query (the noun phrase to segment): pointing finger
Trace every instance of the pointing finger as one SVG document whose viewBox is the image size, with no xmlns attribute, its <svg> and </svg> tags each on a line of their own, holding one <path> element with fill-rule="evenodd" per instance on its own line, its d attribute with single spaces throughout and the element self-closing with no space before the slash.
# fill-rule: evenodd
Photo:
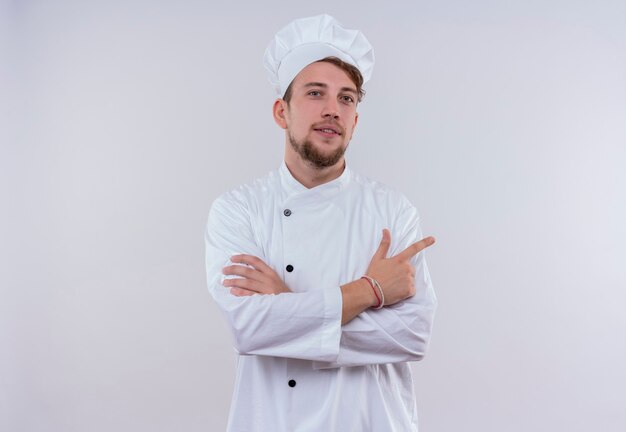
<svg viewBox="0 0 626 432">
<path fill-rule="evenodd" d="M 400 260 L 408 260 L 426 248 L 430 246 L 435 243 L 435 237 L 430 236 L 416 242 L 409 246 L 403 251 L 396 255 L 394 258 Z"/>
</svg>

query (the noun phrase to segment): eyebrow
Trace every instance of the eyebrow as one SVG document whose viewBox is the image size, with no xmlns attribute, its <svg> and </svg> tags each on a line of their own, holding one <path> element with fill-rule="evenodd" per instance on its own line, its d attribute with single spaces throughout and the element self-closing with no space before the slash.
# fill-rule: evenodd
<svg viewBox="0 0 626 432">
<path fill-rule="evenodd" d="M 316 82 L 311 82 L 304 84 L 304 86 L 302 86 L 306 88 L 311 87 L 317 87 L 328 88 L 328 85 L 324 83 Z M 342 87 L 339 91 L 354 93 L 352 94 L 357 95 L 357 90 L 352 87 Z"/>
</svg>

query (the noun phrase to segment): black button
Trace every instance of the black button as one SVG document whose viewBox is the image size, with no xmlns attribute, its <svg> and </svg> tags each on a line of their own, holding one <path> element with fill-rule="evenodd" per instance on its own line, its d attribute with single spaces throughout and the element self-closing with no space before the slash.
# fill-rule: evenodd
<svg viewBox="0 0 626 432">
<path fill-rule="evenodd" d="M 288 272 L 292 272 L 294 268 L 292 265 L 288 265 L 287 264 L 286 269 Z"/>
<path fill-rule="evenodd" d="M 290 216 L 292 212 L 291 211 L 290 209 L 285 209 L 283 213 L 284 213 L 285 216 Z"/>
<path fill-rule="evenodd" d="M 296 386 L 296 381 L 292 379 L 288 381 L 288 385 L 293 388 L 294 387 Z"/>
</svg>

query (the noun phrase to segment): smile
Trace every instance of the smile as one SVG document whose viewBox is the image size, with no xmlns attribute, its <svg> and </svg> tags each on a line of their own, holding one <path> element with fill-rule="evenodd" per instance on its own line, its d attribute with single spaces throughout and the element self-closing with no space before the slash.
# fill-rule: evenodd
<svg viewBox="0 0 626 432">
<path fill-rule="evenodd" d="M 328 137 L 339 136 L 340 134 L 336 132 L 331 129 L 315 129 L 315 131 L 326 137 Z"/>
</svg>

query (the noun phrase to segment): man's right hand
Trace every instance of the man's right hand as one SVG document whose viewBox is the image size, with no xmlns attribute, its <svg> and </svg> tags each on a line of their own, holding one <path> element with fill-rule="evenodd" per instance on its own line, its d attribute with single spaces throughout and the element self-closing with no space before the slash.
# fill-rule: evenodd
<svg viewBox="0 0 626 432">
<path fill-rule="evenodd" d="M 391 239 L 390 233 L 388 229 L 384 229 L 382 239 L 378 249 L 371 260 L 366 274 L 377 281 L 383 291 L 385 299 L 384 305 L 390 305 L 415 295 L 415 286 L 414 282 L 415 270 L 409 260 L 421 251 L 435 243 L 435 238 L 430 236 L 414 243 L 398 254 L 390 258 L 386 258 L 390 247 Z"/>
</svg>

